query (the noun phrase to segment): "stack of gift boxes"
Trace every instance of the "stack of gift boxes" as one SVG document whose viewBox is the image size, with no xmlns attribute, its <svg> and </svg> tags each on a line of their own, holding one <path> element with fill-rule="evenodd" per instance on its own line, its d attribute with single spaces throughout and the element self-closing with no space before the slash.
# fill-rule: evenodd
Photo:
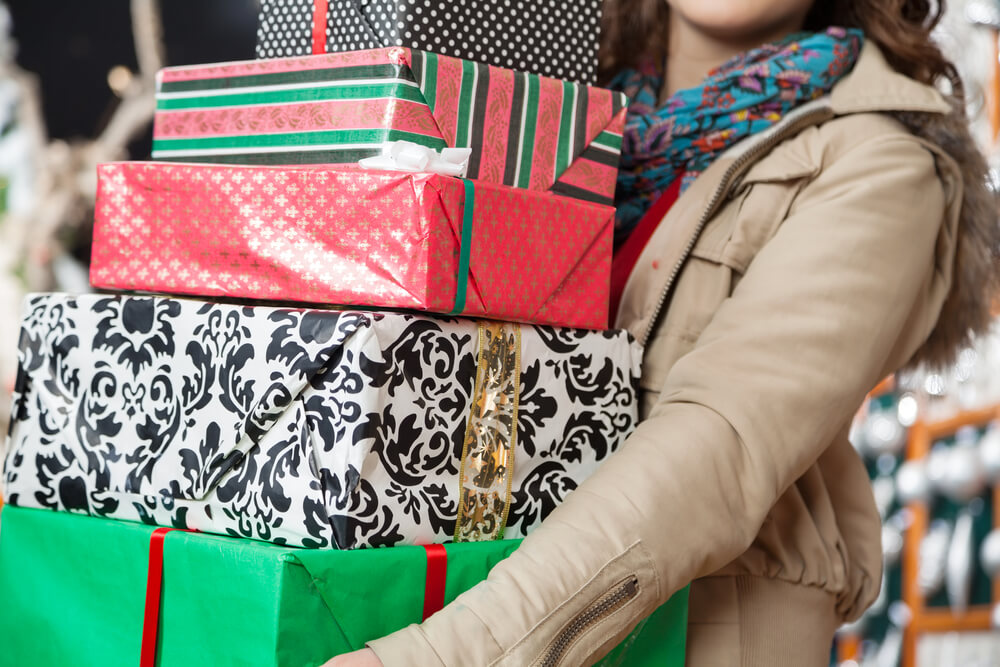
<svg viewBox="0 0 1000 667">
<path fill-rule="evenodd" d="M 4 488 L 7 501 L 0 551 L 1 664 L 232 664 L 313 665 L 421 619 L 477 582 L 622 443 L 637 421 L 637 382 L 641 352 L 625 332 L 606 330 L 615 179 L 626 102 L 621 95 L 586 85 L 595 77 L 598 3 L 529 3 L 550 44 L 531 42 L 539 28 L 499 3 L 317 1 L 263 2 L 258 61 L 165 69 L 159 80 L 152 161 L 100 165 L 91 280 L 112 295 L 32 295 L 26 303 Z M 685 601 L 678 595 L 616 651 L 615 660 L 683 661 Z M 351 51 L 384 43 L 422 44 L 438 52 L 398 46 Z"/>
</svg>

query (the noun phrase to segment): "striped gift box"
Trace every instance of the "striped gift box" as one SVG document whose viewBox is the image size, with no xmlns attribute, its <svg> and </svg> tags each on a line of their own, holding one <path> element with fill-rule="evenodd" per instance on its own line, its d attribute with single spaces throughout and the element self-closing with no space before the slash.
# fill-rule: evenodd
<svg viewBox="0 0 1000 667">
<path fill-rule="evenodd" d="M 268 165 L 351 163 L 379 153 L 382 142 L 407 139 L 432 148 L 472 147 L 469 178 L 541 191 L 548 191 L 608 205 L 613 199 L 627 99 L 619 93 L 414 50 L 396 47 L 359 52 L 163 69 L 159 76 L 152 157 L 162 160 Z"/>
</svg>

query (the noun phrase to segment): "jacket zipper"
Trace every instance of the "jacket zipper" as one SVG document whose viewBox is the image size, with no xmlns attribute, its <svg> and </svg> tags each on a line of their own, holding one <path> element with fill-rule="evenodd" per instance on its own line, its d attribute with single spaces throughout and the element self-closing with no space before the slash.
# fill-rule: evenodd
<svg viewBox="0 0 1000 667">
<path fill-rule="evenodd" d="M 725 194 L 729 191 L 731 180 L 747 165 L 760 155 L 770 150 L 788 136 L 814 123 L 819 119 L 832 117 L 832 110 L 824 106 L 802 114 L 748 149 L 734 160 L 723 175 L 719 186 L 714 192 L 702 214 L 696 227 L 661 292 L 641 341 L 642 346 L 646 345 L 666 304 L 671 289 L 680 271 L 694 247 L 701 233 Z M 638 579 L 633 576 L 621 582 L 574 619 L 550 644 L 538 663 L 538 667 L 556 667 L 577 638 L 594 625 L 612 614 L 638 595 Z"/>
<path fill-rule="evenodd" d="M 633 576 L 617 584 L 612 590 L 600 598 L 572 621 L 550 644 L 537 665 L 541 667 L 556 667 L 576 639 L 588 629 L 616 611 L 638 595 L 638 579 Z"/>
<path fill-rule="evenodd" d="M 642 346 L 646 347 L 665 306 L 671 289 L 680 271 L 694 247 L 704 228 L 711 218 L 724 195 L 728 193 L 731 179 L 760 155 L 770 150 L 784 139 L 812 124 L 818 119 L 833 117 L 833 112 L 829 107 L 823 106 L 803 114 L 792 120 L 786 125 L 749 148 L 735 159 L 723 175 L 719 186 L 713 194 L 683 252 L 664 285 L 640 342 Z"/>
</svg>

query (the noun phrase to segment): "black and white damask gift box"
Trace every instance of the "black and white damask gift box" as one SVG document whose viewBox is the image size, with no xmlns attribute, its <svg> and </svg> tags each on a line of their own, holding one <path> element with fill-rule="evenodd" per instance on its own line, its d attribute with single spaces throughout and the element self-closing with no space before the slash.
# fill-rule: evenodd
<svg viewBox="0 0 1000 667">
<path fill-rule="evenodd" d="M 8 503 L 248 537 L 294 546 L 341 548 L 518 537 L 527 533 L 620 445 L 637 420 L 636 389 L 641 351 L 626 333 L 523 326 L 392 313 L 237 306 L 159 297 L 32 295 L 26 303 L 9 446 L 3 476 Z"/>
<path fill-rule="evenodd" d="M 257 40 L 257 57 L 261 59 L 401 46 L 452 56 L 475 62 L 591 85 L 596 84 L 602 0 L 519 0 L 515 2 L 491 0 L 262 0 Z"/>
</svg>

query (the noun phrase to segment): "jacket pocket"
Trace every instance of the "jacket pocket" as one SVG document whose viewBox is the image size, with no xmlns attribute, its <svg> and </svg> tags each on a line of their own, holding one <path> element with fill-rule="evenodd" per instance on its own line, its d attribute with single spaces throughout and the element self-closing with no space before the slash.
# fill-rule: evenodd
<svg viewBox="0 0 1000 667">
<path fill-rule="evenodd" d="M 774 181 L 744 181 L 728 203 L 719 211 L 706 228 L 696 244 L 681 275 L 670 307 L 685 312 L 690 309 L 692 315 L 683 317 L 675 326 L 697 337 L 708 323 L 719 305 L 732 294 L 755 257 L 780 228 L 806 180 L 806 176 L 796 176 L 788 180 Z"/>
<path fill-rule="evenodd" d="M 779 161 L 778 166 L 752 170 L 742 180 L 733 193 L 702 230 L 669 293 L 668 307 L 646 344 L 640 385 L 643 390 L 657 392 L 661 390 L 674 363 L 693 348 L 723 302 L 731 296 L 756 255 L 776 233 L 787 216 L 799 192 L 816 171 L 815 165 L 804 159 L 791 161 Z"/>
<path fill-rule="evenodd" d="M 731 233 L 719 256 L 719 261 L 742 275 L 763 247 L 777 232 L 787 217 L 794 201 L 804 183 L 804 178 L 788 181 L 744 184 L 735 203 L 735 218 Z"/>
</svg>

